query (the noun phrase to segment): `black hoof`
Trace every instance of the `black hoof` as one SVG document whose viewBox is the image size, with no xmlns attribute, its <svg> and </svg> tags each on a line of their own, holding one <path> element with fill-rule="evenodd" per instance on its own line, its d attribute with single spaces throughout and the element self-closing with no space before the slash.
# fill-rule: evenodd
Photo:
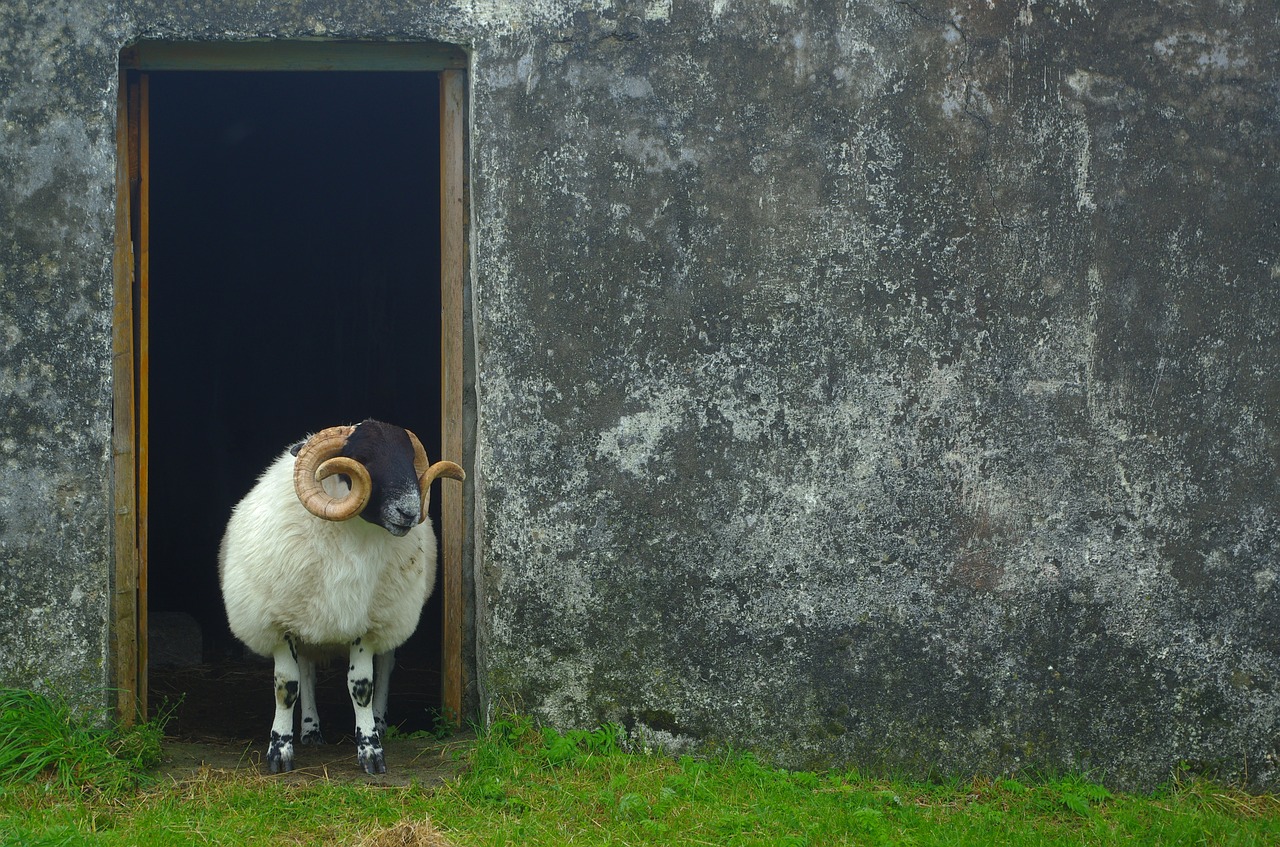
<svg viewBox="0 0 1280 847">
<path fill-rule="evenodd" d="M 365 736 L 357 727 L 356 736 L 358 761 L 367 774 L 383 774 L 387 771 L 384 752 L 381 743 L 381 735 L 376 731 L 370 736 Z"/>
<path fill-rule="evenodd" d="M 372 775 L 385 774 L 387 771 L 385 760 L 385 756 L 382 750 L 361 751 L 359 756 L 360 762 L 366 773 Z"/>
<path fill-rule="evenodd" d="M 282 771 L 287 772 L 293 770 L 293 734 L 282 735 L 273 730 L 271 734 L 270 744 L 267 754 L 267 760 L 270 772 L 274 774 Z"/>
<path fill-rule="evenodd" d="M 304 732 L 301 737 L 301 743 L 304 745 L 325 745 L 326 742 L 320 730 L 315 729 Z"/>
</svg>

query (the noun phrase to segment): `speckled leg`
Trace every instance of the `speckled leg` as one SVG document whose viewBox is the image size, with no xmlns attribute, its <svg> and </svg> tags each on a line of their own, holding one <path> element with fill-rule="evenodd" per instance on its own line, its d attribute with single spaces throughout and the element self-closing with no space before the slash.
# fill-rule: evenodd
<svg viewBox="0 0 1280 847">
<path fill-rule="evenodd" d="M 299 684 L 299 669 L 296 651 L 291 640 L 287 639 L 274 652 L 275 671 L 275 692 L 276 708 L 267 757 L 268 765 L 271 773 L 287 772 L 293 769 L 293 734 L 294 706 L 298 698 Z"/>
<path fill-rule="evenodd" d="M 348 679 L 348 684 L 355 714 L 355 733 L 359 762 L 368 774 L 386 773 L 385 758 L 381 742 L 381 735 L 375 726 L 372 704 L 374 691 L 373 676 L 374 665 L 372 652 L 363 647 L 359 638 L 351 645 Z"/>
</svg>

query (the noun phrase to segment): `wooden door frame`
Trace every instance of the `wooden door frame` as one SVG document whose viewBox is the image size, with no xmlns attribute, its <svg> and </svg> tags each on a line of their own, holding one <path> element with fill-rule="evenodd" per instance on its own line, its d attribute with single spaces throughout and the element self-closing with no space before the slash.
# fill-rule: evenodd
<svg viewBox="0 0 1280 847">
<path fill-rule="evenodd" d="M 463 293 L 466 268 L 466 213 L 465 172 L 467 55 L 457 46 L 427 43 L 310 41 L 183 42 L 143 42 L 121 51 L 117 99 L 115 236 L 113 262 L 113 392 L 114 574 L 110 644 L 118 717 L 126 723 L 147 715 L 147 482 L 149 375 L 148 340 L 149 260 L 149 132 L 148 73 L 152 71 L 417 71 L 438 73 L 440 88 L 440 134 L 441 458 L 463 464 Z M 464 530 L 462 486 L 441 486 L 440 590 L 443 604 L 442 643 L 442 708 L 457 721 L 463 717 L 463 597 L 462 558 Z"/>
</svg>

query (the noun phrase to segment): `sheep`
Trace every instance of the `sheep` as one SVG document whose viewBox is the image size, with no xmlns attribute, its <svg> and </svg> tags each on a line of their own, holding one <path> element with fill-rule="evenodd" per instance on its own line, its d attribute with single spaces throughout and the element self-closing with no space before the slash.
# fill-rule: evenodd
<svg viewBox="0 0 1280 847">
<path fill-rule="evenodd" d="M 294 704 L 301 701 L 303 743 L 323 743 L 314 697 L 315 660 L 338 654 L 349 656 L 348 687 L 354 710 L 358 762 L 369 775 L 387 772 L 382 742 L 389 680 L 395 649 L 412 634 L 435 583 L 436 539 L 427 517 L 431 482 L 438 477 L 465 480 L 463 469 L 453 462 L 429 463 L 423 446 L 412 432 L 374 419 L 356 425 L 327 428 L 286 450 L 265 470 L 249 493 L 233 508 L 219 551 L 220 584 L 230 629 L 251 651 L 274 659 L 276 710 L 266 759 L 272 773 L 293 770 Z"/>
</svg>

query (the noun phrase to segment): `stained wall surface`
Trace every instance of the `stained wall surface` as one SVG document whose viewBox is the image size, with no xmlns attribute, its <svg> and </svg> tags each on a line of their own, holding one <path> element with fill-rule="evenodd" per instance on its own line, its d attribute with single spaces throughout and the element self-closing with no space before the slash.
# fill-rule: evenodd
<svg viewBox="0 0 1280 847">
<path fill-rule="evenodd" d="M 474 463 L 475 704 L 484 716 L 515 707 L 563 728 L 616 721 L 671 747 L 735 744 L 791 765 L 842 763 L 961 773 L 1092 767 L 1129 785 L 1161 782 L 1180 761 L 1274 786 L 1280 725 L 1280 169 L 1280 12 L 1272 2 L 911 1 L 530 2 L 220 4 L 50 1 L 0 9 L 0 152 L 0 444 L 7 484 L 0 493 L 0 682 L 92 689 L 106 684 L 111 556 L 110 331 L 117 51 L 139 38 L 218 40 L 253 38 L 429 39 L 464 45 L 470 53 L 470 287 L 476 389 Z"/>
</svg>

